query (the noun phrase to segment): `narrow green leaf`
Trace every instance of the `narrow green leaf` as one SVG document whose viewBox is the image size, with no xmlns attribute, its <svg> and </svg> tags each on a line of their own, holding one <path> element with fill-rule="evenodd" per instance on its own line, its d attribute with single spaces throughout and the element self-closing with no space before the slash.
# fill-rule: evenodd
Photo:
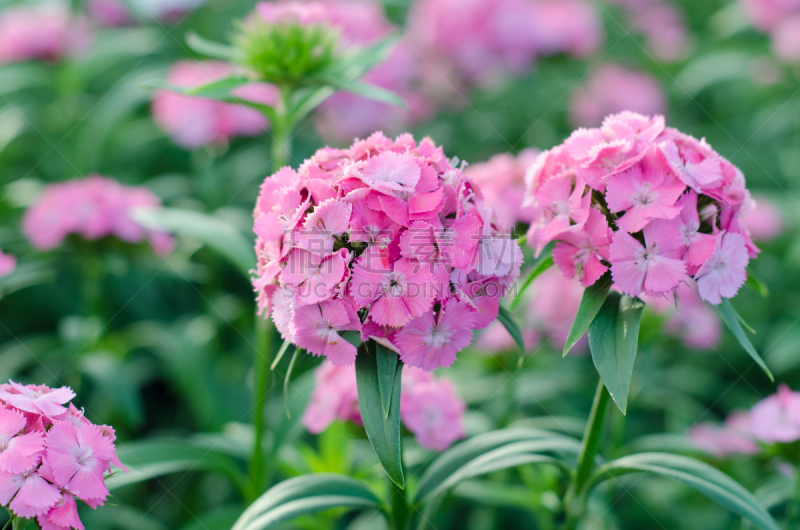
<svg viewBox="0 0 800 530">
<path fill-rule="evenodd" d="M 585 289 L 576 315 L 568 334 L 563 351 L 563 356 L 567 355 L 571 349 L 589 329 L 592 322 L 603 305 L 608 294 L 612 281 L 610 273 L 606 273 L 593 284 Z"/>
<path fill-rule="evenodd" d="M 295 101 L 293 101 L 293 108 L 290 114 L 289 123 L 297 123 L 312 111 L 328 99 L 334 95 L 336 91 L 331 87 L 325 86 L 323 87 L 310 87 L 306 88 L 304 93 L 298 94 Z"/>
<path fill-rule="evenodd" d="M 559 458 L 561 453 L 576 454 L 580 448 L 579 441 L 571 437 L 537 429 L 510 428 L 498 430 L 476 436 L 450 449 L 441 455 L 428 468 L 420 479 L 414 502 L 416 503 L 432 499 L 442 492 L 463 480 L 493 471 L 527 463 L 544 462 L 554 464 L 561 468 L 568 469 L 567 461 Z"/>
<path fill-rule="evenodd" d="M 317 473 L 291 478 L 272 487 L 248 507 L 235 523 L 232 530 L 263 530 L 300 516 L 337 507 L 378 509 L 380 505 L 378 498 L 364 485 L 355 479 L 342 475 L 331 473 Z"/>
<path fill-rule="evenodd" d="M 769 298 L 769 290 L 765 282 L 759 277 L 749 270 L 748 269 L 747 274 L 746 284 L 758 293 L 764 298 Z"/>
<path fill-rule="evenodd" d="M 394 382 L 397 369 L 400 363 L 398 354 L 385 346 L 379 343 L 372 341 L 374 345 L 374 349 L 376 356 L 378 375 L 379 387 L 384 418 L 388 418 L 392 399 Z"/>
<path fill-rule="evenodd" d="M 296 348 L 294 352 L 289 365 L 286 373 L 284 377 L 283 391 L 284 401 L 284 406 L 287 418 L 291 418 L 289 406 L 289 386 L 291 379 L 291 375 L 295 364 L 300 355 L 304 351 L 300 348 Z"/>
<path fill-rule="evenodd" d="M 270 367 L 270 371 L 274 370 L 283 357 L 288 348 L 291 344 L 291 342 L 285 339 L 281 347 L 278 351 Z"/>
<path fill-rule="evenodd" d="M 369 99 L 405 108 L 407 108 L 406 104 L 400 96 L 393 92 L 377 86 L 344 76 L 326 75 L 318 77 L 322 82 L 339 90 L 350 93 Z"/>
<path fill-rule="evenodd" d="M 186 34 L 186 42 L 189 48 L 196 52 L 209 57 L 225 60 L 230 62 L 234 62 L 238 60 L 239 53 L 235 47 L 228 45 L 208 40 L 200 36 L 192 30 Z"/>
<path fill-rule="evenodd" d="M 187 87 L 184 94 L 188 95 L 220 100 L 234 97 L 231 93 L 236 89 L 251 83 L 251 81 L 241 74 L 235 74 L 203 84 Z"/>
<path fill-rule="evenodd" d="M 162 209 L 136 209 L 132 212 L 134 219 L 148 229 L 162 230 L 201 242 L 228 260 L 238 268 L 243 275 L 249 278 L 250 270 L 256 266 L 256 259 L 252 243 L 236 228 L 215 215 L 194 211 L 169 208 Z"/>
<path fill-rule="evenodd" d="M 624 474 L 640 472 L 652 473 L 679 481 L 685 484 L 731 511 L 751 521 L 763 530 L 778 530 L 779 526 L 772 517 L 749 491 L 725 474 L 706 463 L 684 456 L 661 453 L 640 453 L 621 458 L 607 463 L 599 468 L 593 476 L 590 487 L 610 478 Z"/>
<path fill-rule="evenodd" d="M 524 340 L 520 328 L 512 314 L 508 310 L 501 306 L 500 306 L 497 319 L 506 329 L 515 341 L 521 355 L 524 354 L 525 350 Z"/>
<path fill-rule="evenodd" d="M 360 412 L 367 436 L 381 464 L 391 480 L 401 488 L 405 487 L 404 475 L 402 461 L 402 448 L 400 432 L 400 411 L 402 362 L 396 369 L 388 417 L 383 415 L 377 356 L 366 347 L 362 347 L 359 351 L 355 363 Z"/>
<path fill-rule="evenodd" d="M 554 264 L 551 251 L 549 251 L 544 255 L 535 263 L 526 277 L 522 285 L 517 292 L 517 294 L 510 306 L 511 310 L 515 309 L 522 299 L 522 295 L 538 276 Z"/>
<path fill-rule="evenodd" d="M 722 298 L 722 303 L 716 306 L 723 320 L 744 349 L 774 383 L 774 377 L 748 338 L 740 322 L 741 318 L 732 306 L 728 298 Z"/>
<path fill-rule="evenodd" d="M 628 296 L 613 292 L 607 296 L 604 303 L 589 327 L 589 342 L 592 358 L 596 368 L 614 402 L 622 412 L 626 414 L 628 396 L 637 348 L 640 321 L 644 303 Z"/>
</svg>

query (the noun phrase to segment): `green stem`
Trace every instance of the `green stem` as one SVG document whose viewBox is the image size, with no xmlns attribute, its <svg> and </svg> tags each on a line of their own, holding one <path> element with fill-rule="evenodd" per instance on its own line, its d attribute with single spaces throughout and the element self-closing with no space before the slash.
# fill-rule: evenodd
<svg viewBox="0 0 800 530">
<path fill-rule="evenodd" d="M 586 486 L 595 462 L 595 458 L 603 428 L 609 396 L 601 379 L 598 385 L 590 414 L 583 437 L 578 462 L 578 467 L 569 486 L 565 496 L 564 505 L 567 517 L 564 526 L 564 530 L 574 530 L 585 512 L 586 506 Z"/>
<path fill-rule="evenodd" d="M 393 481 L 389 480 L 392 509 L 392 530 L 405 530 L 408 523 L 409 508 L 405 489 L 398 487 Z"/>
<path fill-rule="evenodd" d="M 791 497 L 787 508 L 786 523 L 787 530 L 797 527 L 797 523 L 800 518 L 800 471 L 795 471 L 792 499 Z"/>
<path fill-rule="evenodd" d="M 273 171 L 277 171 L 282 167 L 290 163 L 292 147 L 292 138 L 295 125 L 290 118 L 292 114 L 290 106 L 291 104 L 291 89 L 287 87 L 280 87 L 281 100 L 278 108 L 276 108 L 276 118 L 272 124 L 272 163 Z"/>
</svg>

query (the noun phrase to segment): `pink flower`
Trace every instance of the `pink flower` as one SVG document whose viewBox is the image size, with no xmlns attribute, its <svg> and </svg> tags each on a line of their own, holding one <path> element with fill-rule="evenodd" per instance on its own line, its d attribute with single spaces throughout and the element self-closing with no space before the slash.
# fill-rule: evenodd
<svg viewBox="0 0 800 530">
<path fill-rule="evenodd" d="M 680 282 L 686 271 L 685 263 L 679 259 L 684 250 L 681 234 L 676 225 L 665 222 L 652 222 L 643 229 L 644 245 L 626 232 L 620 231 L 615 233 L 609 249 L 612 275 L 615 284 L 626 294 L 635 298 L 643 293 L 655 295 L 672 291 Z"/>
<path fill-rule="evenodd" d="M 409 366 L 416 366 L 428 371 L 445 366 L 449 366 L 456 360 L 456 353 L 466 347 L 471 342 L 475 319 L 475 313 L 468 305 L 451 298 L 441 307 L 436 315 L 428 312 L 406 324 L 396 337 L 395 342 L 401 349 L 401 360 Z"/>
<path fill-rule="evenodd" d="M 47 481 L 38 473 L 33 470 L 18 474 L 0 472 L 0 505 L 7 506 L 15 514 L 23 518 L 31 518 L 44 514 L 60 500 L 61 496 L 58 489 Z"/>
<path fill-rule="evenodd" d="M 31 432 L 22 434 L 27 422 L 23 413 L 14 409 L 0 408 L 0 471 L 8 473 L 22 473 L 37 466 L 40 460 L 44 447 L 42 432 Z"/>
<path fill-rule="evenodd" d="M 396 192 L 412 192 L 420 179 L 422 171 L 412 155 L 386 152 L 371 158 L 362 172 L 362 179 L 368 186 L 377 191 L 388 194 L 392 194 Z"/>
<path fill-rule="evenodd" d="M 553 252 L 553 260 L 565 276 L 572 278 L 576 276 L 580 277 L 582 285 L 586 287 L 590 286 L 602 276 L 608 268 L 602 261 L 610 261 L 609 248 L 612 235 L 605 219 L 599 211 L 591 208 L 585 225 L 577 226 L 561 234 L 558 242 Z"/>
<path fill-rule="evenodd" d="M 577 280 L 566 277 L 555 269 L 549 269 L 541 274 L 530 287 L 532 291 L 526 310 L 525 327 L 528 323 L 550 338 L 552 344 L 557 348 L 563 348 L 573 321 L 577 313 L 584 289 Z M 584 349 L 586 344 L 582 344 L 583 348 L 576 346 L 573 351 Z"/>
<path fill-rule="evenodd" d="M 744 228 L 751 235 L 753 239 L 767 241 L 775 238 L 783 232 L 784 226 L 783 213 L 770 200 L 762 196 L 760 196 L 754 199 L 754 206 L 752 210 L 740 216 L 739 222 Z"/>
<path fill-rule="evenodd" d="M 155 121 L 178 144 L 188 149 L 192 149 L 212 143 L 223 143 L 235 136 L 254 136 L 263 133 L 269 126 L 262 113 L 243 105 L 221 102 L 194 96 L 187 96 L 161 90 L 155 93 L 152 105 L 152 110 Z M 179 61 L 173 66 L 167 76 L 166 82 L 183 87 L 200 86 L 226 77 L 234 72 L 233 66 L 219 61 Z M 263 83 L 254 83 L 236 89 L 233 94 L 247 101 L 269 105 L 274 105 L 277 101 L 277 88 Z"/>
<path fill-rule="evenodd" d="M 664 94 L 657 80 L 646 73 L 627 69 L 615 63 L 605 63 L 591 70 L 587 83 L 573 91 L 570 108 L 570 118 L 573 125 L 587 127 L 600 125 L 605 116 L 627 110 L 647 115 L 656 114 L 664 114 L 667 106 Z"/>
<path fill-rule="evenodd" d="M 49 510 L 46 514 L 38 516 L 38 521 L 43 530 L 62 530 L 66 528 L 74 528 L 78 530 L 83 530 L 85 528 L 80 519 L 76 502 L 74 495 L 68 491 L 63 491 L 59 502 Z"/>
<path fill-rule="evenodd" d="M 420 446 L 435 451 L 443 451 L 450 447 L 456 440 L 464 436 L 463 419 L 466 406 L 459 397 L 452 382 L 446 379 L 436 379 L 429 373 L 410 366 L 404 369 L 402 380 L 403 392 L 401 396 L 401 417 L 404 424 L 414 434 Z"/>
<path fill-rule="evenodd" d="M 66 408 L 62 406 L 76 396 L 69 387 L 63 387 L 56 389 L 51 389 L 43 385 L 23 385 L 10 381 L 10 388 L 0 388 L 0 399 L 10 405 L 28 413 L 45 415 L 52 418 L 56 418 L 66 412 Z"/>
<path fill-rule="evenodd" d="M 606 182 L 606 199 L 609 207 L 613 212 L 625 212 L 616 222 L 618 227 L 630 233 L 638 232 L 654 219 L 674 219 L 681 211 L 681 207 L 675 204 L 685 189 L 685 185 L 671 174 L 667 172 L 666 164 L 662 164 L 658 150 L 650 152 L 654 155 L 652 160 L 646 158 L 642 162 L 621 173 L 610 176 Z"/>
<path fill-rule="evenodd" d="M 316 434 L 320 433 L 336 420 L 349 421 L 360 423 L 361 419 L 358 404 L 355 370 L 353 366 L 338 366 L 331 363 L 324 363 L 314 372 L 315 387 L 311 395 L 311 399 L 302 418 L 302 423 L 311 433 Z"/>
<path fill-rule="evenodd" d="M 800 394 L 791 391 L 787 385 L 781 383 L 777 393 L 765 398 L 754 406 L 749 413 L 750 421 L 750 429 L 755 437 L 768 443 L 778 442 L 783 443 L 789 443 L 800 439 Z"/>
<path fill-rule="evenodd" d="M 89 0 L 86 6 L 87 12 L 92 20 L 103 26 L 108 27 L 124 26 L 131 22 L 131 15 L 125 3 L 121 0 Z"/>
<path fill-rule="evenodd" d="M 0 278 L 8 275 L 12 273 L 16 267 L 17 261 L 14 256 L 3 253 L 0 248 Z"/>
<path fill-rule="evenodd" d="M 722 297 L 729 298 L 734 297 L 747 278 L 746 268 L 749 261 L 749 257 L 745 243 L 741 235 L 729 232 L 725 232 L 718 237 L 716 247 L 713 253 L 699 269 L 695 275 L 700 295 L 703 299 L 713 304 L 720 304 Z"/>
<path fill-rule="evenodd" d="M 39 6 L 27 6 L 5 7 L 0 14 L 0 64 L 33 60 L 58 61 L 66 57 L 80 54 L 86 50 L 91 40 L 91 35 L 85 20 L 81 18 L 73 18 L 66 7 L 56 4 L 44 4 Z"/>
<path fill-rule="evenodd" d="M 539 209 L 546 223 L 542 226 L 537 226 L 529 236 L 536 244 L 537 252 L 540 252 L 544 245 L 566 231 L 574 224 L 581 225 L 586 222 L 590 210 L 591 194 L 584 194 L 584 184 L 580 180 L 576 181 L 568 177 L 554 176 L 539 186 L 534 207 Z"/>
<path fill-rule="evenodd" d="M 746 455 L 759 453 L 759 447 L 752 435 L 746 428 L 749 421 L 749 414 L 745 412 L 733 413 L 722 426 L 706 423 L 694 425 L 689 432 L 690 442 L 697 447 L 717 457 L 724 457 L 734 454 Z"/>
<path fill-rule="evenodd" d="M 683 239 L 683 242 L 687 249 L 683 257 L 689 267 L 696 267 L 702 265 L 711 255 L 716 245 L 717 236 L 713 234 L 705 234 L 699 232 L 701 226 L 697 204 L 697 196 L 692 190 L 686 194 L 678 201 L 677 206 L 682 207 L 680 215 L 676 220 Z"/>
<path fill-rule="evenodd" d="M 356 348 L 341 336 L 339 332 L 349 330 L 360 331 L 361 325 L 358 316 L 353 308 L 347 302 L 339 300 L 327 300 L 318 304 L 296 307 L 293 312 L 292 321 L 294 332 L 293 339 L 298 346 L 315 355 L 323 355 L 332 363 L 336 365 L 347 365 L 355 363 Z"/>
<path fill-rule="evenodd" d="M 684 155 L 686 159 L 679 154 L 678 148 L 671 140 L 660 145 L 660 149 L 664 154 L 670 166 L 680 179 L 688 186 L 699 192 L 712 186 L 722 178 L 722 171 L 720 160 L 713 156 L 703 156 L 700 150 L 708 147 L 702 142 L 696 143 L 698 150 L 686 151 Z M 693 138 L 685 139 L 697 142 Z"/>
<path fill-rule="evenodd" d="M 331 298 L 336 295 L 348 269 L 349 257 L 344 249 L 332 254 L 322 254 L 294 248 L 288 255 L 285 269 L 282 274 L 282 284 L 284 288 L 291 290 L 294 294 L 295 303 L 299 305 L 314 304 Z"/>
<path fill-rule="evenodd" d="M 69 422 L 56 421 L 47 433 L 46 461 L 57 484 L 68 489 L 81 499 L 89 501 L 103 501 L 108 495 L 103 476 L 115 455 L 112 441 L 103 435 L 97 426 L 90 424 L 75 425 Z"/>
<path fill-rule="evenodd" d="M 699 349 L 713 349 L 719 342 L 722 332 L 722 325 L 718 313 L 714 310 L 700 298 L 696 282 L 686 277 L 676 290 L 677 301 L 659 297 L 647 300 L 648 306 L 654 309 L 657 313 L 667 315 L 664 330 L 666 334 L 680 338 L 687 347 Z"/>
</svg>

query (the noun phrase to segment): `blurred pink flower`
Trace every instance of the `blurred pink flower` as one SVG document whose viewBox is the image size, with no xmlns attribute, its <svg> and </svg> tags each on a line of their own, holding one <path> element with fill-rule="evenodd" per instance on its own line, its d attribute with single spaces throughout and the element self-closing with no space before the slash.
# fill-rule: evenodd
<svg viewBox="0 0 800 530">
<path fill-rule="evenodd" d="M 533 5 L 532 31 L 536 44 L 538 55 L 551 55 L 559 53 L 566 53 L 581 58 L 589 56 L 601 47 L 604 37 L 604 32 L 600 15 L 594 3 L 581 0 L 537 0 Z"/>
<path fill-rule="evenodd" d="M 187 96 L 158 89 L 155 93 L 152 104 L 152 111 L 155 122 L 177 143 L 183 147 L 191 149 L 214 143 L 223 143 L 236 136 L 253 136 L 261 134 L 268 129 L 269 124 L 261 113 L 244 105 L 221 102 L 194 96 Z M 232 65 L 219 61 L 179 61 L 173 65 L 165 80 L 169 83 L 184 87 L 200 86 L 226 77 L 236 71 Z M 244 100 L 267 105 L 275 105 L 278 99 L 278 91 L 274 86 L 263 83 L 253 83 L 234 90 L 233 94 Z"/>
<path fill-rule="evenodd" d="M 57 247 L 70 234 L 77 234 L 86 239 L 97 239 L 112 235 L 130 243 L 134 243 L 149 240 L 155 251 L 161 255 L 172 251 L 172 238 L 166 233 L 145 229 L 130 216 L 135 208 L 153 209 L 162 207 L 160 200 L 147 188 L 125 186 L 114 180 L 97 175 L 88 177 L 48 185 L 25 213 L 22 220 L 22 231 L 34 247 L 40 250 L 47 250 Z"/>
<path fill-rule="evenodd" d="M 765 241 L 773 239 L 782 233 L 784 226 L 784 221 L 782 212 L 770 201 L 766 197 L 760 196 L 754 197 L 754 208 L 750 211 L 740 216 L 740 223 L 749 233 L 754 240 L 760 240 Z"/>
<path fill-rule="evenodd" d="M 589 127 L 599 125 L 605 116 L 626 110 L 646 114 L 663 114 L 666 110 L 666 98 L 657 80 L 647 73 L 628 69 L 614 63 L 604 63 L 591 70 L 586 84 L 573 91 L 570 107 L 570 121 L 576 126 Z"/>
<path fill-rule="evenodd" d="M 487 161 L 468 165 L 464 173 L 476 183 L 480 189 L 486 204 L 494 209 L 496 223 L 500 229 L 508 231 L 518 223 L 529 223 L 533 220 L 535 213 L 534 209 L 528 206 L 523 207 L 526 171 L 534 164 L 539 153 L 536 149 L 529 148 L 522 151 L 515 156 L 507 153 L 495 155 Z"/>
<path fill-rule="evenodd" d="M 750 412 L 750 429 L 754 436 L 768 443 L 778 442 L 785 443 L 793 442 L 800 439 L 800 393 L 794 392 L 785 384 L 780 384 L 778 392 L 762 400 L 753 407 Z"/>
<path fill-rule="evenodd" d="M 660 297 L 646 298 L 647 306 L 657 313 L 666 315 L 664 330 L 666 334 L 680 338 L 685 345 L 691 348 L 707 350 L 712 349 L 719 343 L 722 332 L 722 324 L 716 311 L 701 299 L 695 281 L 687 278 L 677 287 L 677 305 L 672 298 Z"/>
<path fill-rule="evenodd" d="M 746 14 L 753 25 L 760 31 L 768 34 L 772 40 L 772 48 L 775 55 L 784 62 L 793 63 L 800 61 L 800 6 L 800 2 L 792 0 L 740 0 Z"/>
<path fill-rule="evenodd" d="M 690 441 L 695 446 L 717 457 L 724 457 L 735 454 L 745 455 L 758 453 L 760 449 L 752 435 L 748 430 L 749 416 L 748 412 L 741 411 L 730 415 L 723 425 L 717 425 L 709 423 L 696 424 L 689 432 Z"/>
<path fill-rule="evenodd" d="M 16 257 L 8 254 L 3 253 L 2 249 L 0 249 L 0 278 L 8 275 L 12 273 L 16 267 L 17 262 Z"/>
<path fill-rule="evenodd" d="M 73 17 L 65 6 L 45 3 L 38 6 L 12 6 L 0 10 L 0 64 L 32 60 L 58 61 L 70 56 L 78 55 L 87 49 L 91 40 L 91 35 L 85 19 Z"/>
<path fill-rule="evenodd" d="M 630 26 L 629 30 L 644 34 L 649 54 L 662 61 L 675 61 L 685 56 L 689 47 L 688 31 L 683 14 L 672 4 L 662 0 L 608 0 L 620 6 L 625 10 L 627 24 Z"/>
<path fill-rule="evenodd" d="M 402 423 L 414 434 L 421 447 L 436 451 L 443 451 L 464 435 L 463 421 L 466 405 L 458 396 L 454 384 L 448 379 L 434 377 L 432 373 L 405 365 L 402 376 L 402 389 L 400 409 Z M 326 362 L 319 366 L 315 372 L 316 385 L 302 419 L 303 425 L 314 434 L 320 433 L 336 420 L 352 422 L 362 424 L 358 405 L 357 386 L 354 366 L 335 366 Z"/>
<path fill-rule="evenodd" d="M 130 12 L 126 4 L 121 0 L 88 0 L 86 7 L 87 13 L 90 18 L 98 24 L 105 27 L 112 27 L 123 26 L 130 23 L 132 19 Z"/>
</svg>

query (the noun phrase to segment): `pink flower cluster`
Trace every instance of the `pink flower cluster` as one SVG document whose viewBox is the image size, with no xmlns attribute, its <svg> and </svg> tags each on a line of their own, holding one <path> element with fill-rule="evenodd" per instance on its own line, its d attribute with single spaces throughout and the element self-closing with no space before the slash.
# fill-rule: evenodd
<svg viewBox="0 0 800 530">
<path fill-rule="evenodd" d="M 68 387 L 52 389 L 42 385 L 21 385 L 13 382 L 0 385 L 0 504 L 21 518 L 37 518 L 42 530 L 85 529 L 79 518 L 77 503 L 78 499 L 94 509 L 103 504 L 109 493 L 105 483 L 105 474 L 114 466 L 125 469 L 118 459 L 114 447 L 115 435 L 113 427 L 93 425 L 75 405 L 63 406 L 76 396 Z"/>
<path fill-rule="evenodd" d="M 0 248 L 0 278 L 11 274 L 16 267 L 17 261 L 15 257 L 11 255 L 5 254 Z"/>
<path fill-rule="evenodd" d="M 800 3 L 792 0 L 740 0 L 746 14 L 754 26 L 771 37 L 773 51 L 777 57 L 786 62 L 800 62 Z"/>
<path fill-rule="evenodd" d="M 466 406 L 459 397 L 452 382 L 445 378 L 436 378 L 428 372 L 413 367 L 405 366 L 402 373 L 401 420 L 408 430 L 412 432 L 421 446 L 434 451 L 444 451 L 464 435 L 463 418 Z M 324 363 L 316 369 L 315 376 L 316 386 L 311 396 L 311 400 L 301 420 L 309 431 L 316 434 L 323 431 L 336 420 L 353 422 L 361 424 L 357 393 L 355 368 L 351 366 L 338 366 L 328 363 Z"/>
<path fill-rule="evenodd" d="M 504 153 L 493 156 L 488 161 L 469 165 L 465 169 L 465 174 L 476 182 L 483 194 L 484 202 L 494 210 L 496 222 L 504 230 L 509 230 L 518 223 L 530 223 L 535 217 L 535 211 L 529 207 L 523 207 L 525 184 L 525 175 L 538 156 L 539 150 L 530 148 L 522 151 L 517 156 L 508 153 Z"/>
<path fill-rule="evenodd" d="M 135 243 L 148 240 L 158 254 L 171 253 L 173 242 L 172 237 L 167 233 L 145 229 L 131 217 L 132 210 L 138 208 L 161 208 L 161 201 L 147 188 L 125 186 L 114 180 L 97 175 L 87 177 L 48 185 L 26 212 L 22 220 L 22 230 L 33 246 L 41 251 L 57 247 L 70 234 L 77 234 L 86 239 L 94 240 L 108 236 L 114 236 L 126 242 Z"/>
<path fill-rule="evenodd" d="M 769 443 L 790 443 L 800 440 L 800 393 L 794 392 L 785 384 L 781 384 L 776 393 L 760 401 L 750 411 L 738 411 L 730 415 L 722 426 L 706 423 L 696 425 L 690 432 L 690 439 L 694 445 L 717 456 L 726 456 L 732 454 L 754 454 L 760 451 L 758 442 Z"/>
<path fill-rule="evenodd" d="M 412 42 L 432 64 L 451 66 L 459 77 L 469 82 L 487 83 L 498 76 L 524 73 L 537 57 L 563 53 L 584 57 L 596 51 L 602 43 L 604 35 L 601 19 L 592 2 L 581 0 L 419 0 L 412 6 L 409 32 L 413 37 Z"/>
<path fill-rule="evenodd" d="M 154 120 L 176 143 L 186 148 L 191 149 L 210 144 L 221 144 L 236 136 L 252 136 L 261 134 L 268 129 L 269 124 L 264 116 L 256 110 L 243 105 L 222 102 L 200 97 L 183 95 L 159 89 L 154 95 L 152 109 Z M 174 64 L 167 75 L 166 82 L 183 87 L 191 87 L 203 85 L 226 77 L 234 73 L 234 66 L 221 61 L 181 61 Z M 245 100 L 268 105 L 275 105 L 278 100 L 278 89 L 267 83 L 253 83 L 236 89 L 232 94 Z"/>
<path fill-rule="evenodd" d="M 473 331 L 487 326 L 498 314 L 500 297 L 519 274 L 522 256 L 518 243 L 499 230 L 473 182 L 444 156 L 443 150 L 427 138 L 417 143 L 409 133 L 392 140 L 378 132 L 346 149 L 322 148 L 296 171 L 286 167 L 264 180 L 254 213 L 258 267 L 254 283 L 260 310 L 272 317 L 283 338 L 316 355 L 324 355 L 335 365 L 353 364 L 357 348 L 342 337 L 341 332 L 359 332 L 363 341 L 373 339 L 398 352 L 404 363 L 428 370 L 451 365 L 459 351 L 470 343 Z"/>
<path fill-rule="evenodd" d="M 753 205 L 740 170 L 713 150 L 707 143 L 665 126 L 663 116 L 648 117 L 628 111 L 605 118 L 600 128 L 576 130 L 563 144 L 541 154 L 528 173 L 527 204 L 539 212 L 528 233 L 528 241 L 539 253 L 547 243 L 554 242 L 553 260 L 566 276 L 579 277 L 584 286 L 593 285 L 609 268 L 615 285 L 620 291 L 631 296 L 665 297 L 674 293 L 687 276 L 696 279 L 701 299 L 714 304 L 734 296 L 745 281 L 747 262 L 759 252 L 739 220 Z"/>
<path fill-rule="evenodd" d="M 8 7 L 0 10 L 0 64 L 34 60 L 56 61 L 85 51 L 91 39 L 90 32 L 85 20 L 73 17 L 65 7 L 60 5 L 46 4 L 39 6 L 20 6 Z"/>
<path fill-rule="evenodd" d="M 685 56 L 690 46 L 687 25 L 682 13 L 671 3 L 660 0 L 610 0 L 611 2 L 619 5 L 625 10 L 627 22 L 631 31 L 639 32 L 644 35 L 648 52 L 661 61 L 675 61 Z"/>
<path fill-rule="evenodd" d="M 667 106 L 665 96 L 657 80 L 647 73 L 627 69 L 615 63 L 605 63 L 591 69 L 587 83 L 573 91 L 570 107 L 570 121 L 576 126 L 591 127 L 600 125 L 605 116 L 627 110 L 647 115 L 664 114 Z"/>
</svg>

